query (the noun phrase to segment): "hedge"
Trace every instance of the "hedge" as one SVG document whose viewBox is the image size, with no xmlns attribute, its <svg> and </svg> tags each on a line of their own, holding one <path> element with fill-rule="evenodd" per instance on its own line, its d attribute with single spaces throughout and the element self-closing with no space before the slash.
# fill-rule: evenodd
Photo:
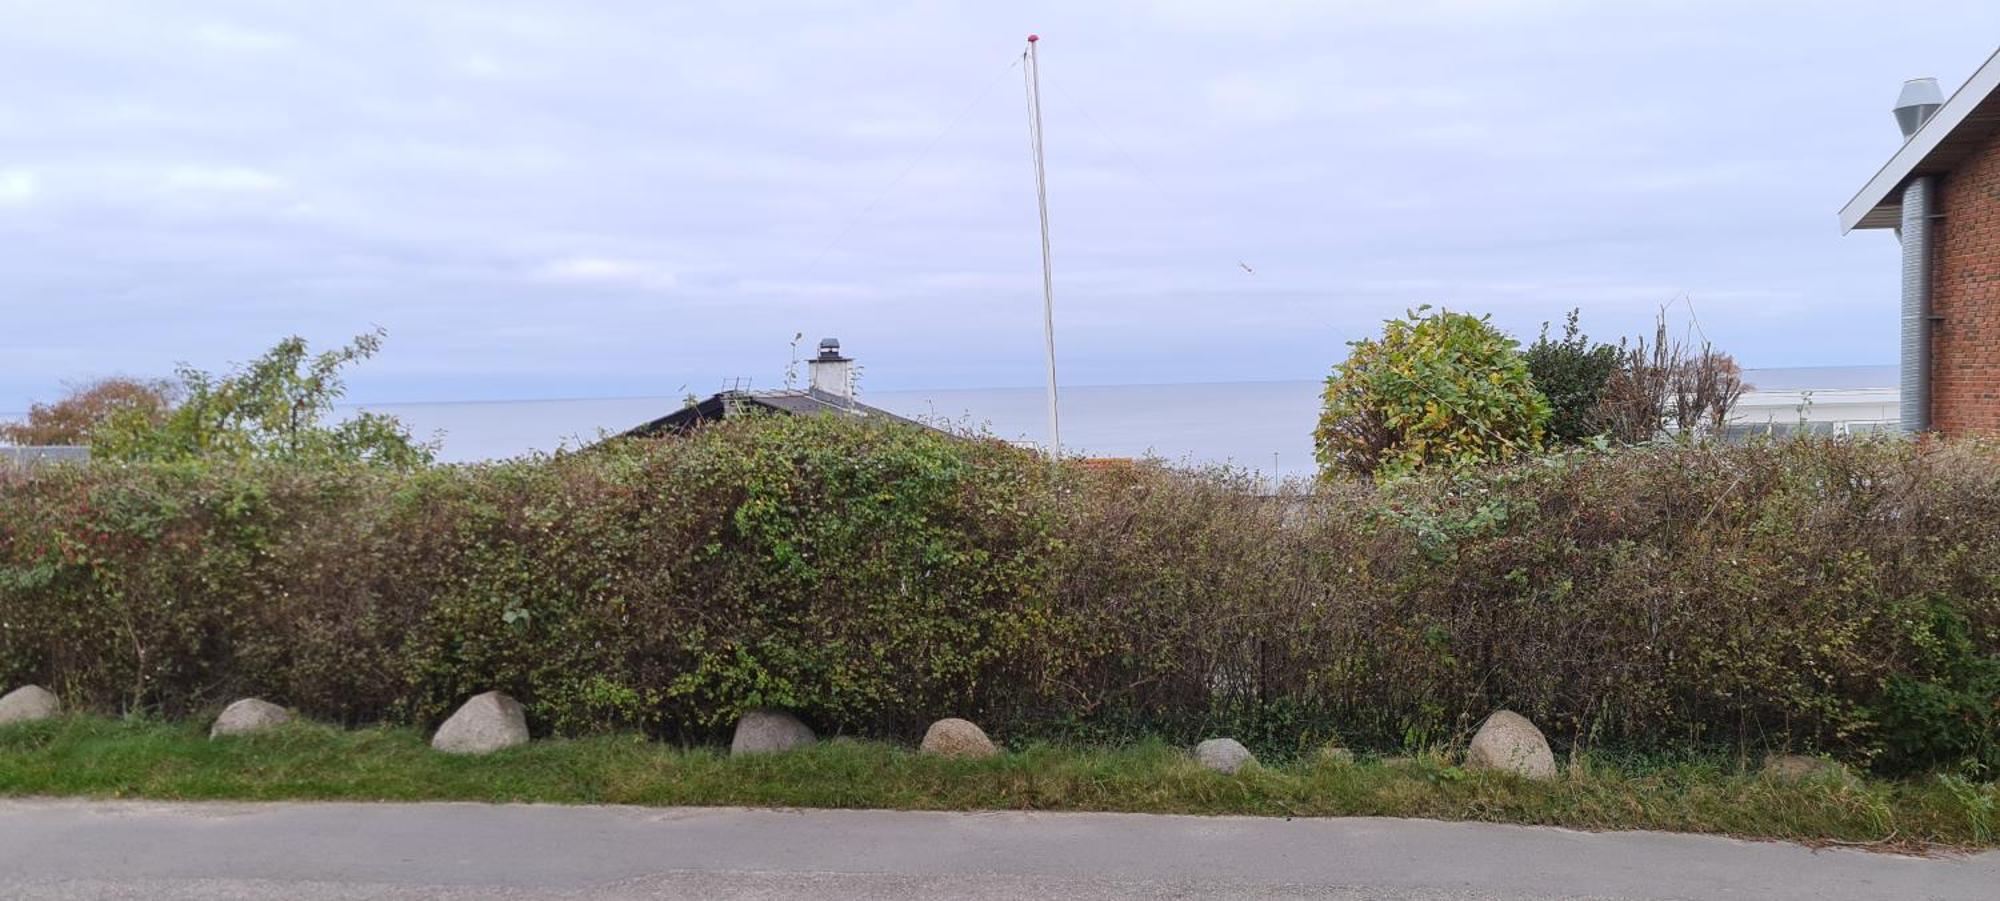
<svg viewBox="0 0 2000 901">
<path fill-rule="evenodd" d="M 1268 498 L 1241 472 L 1053 465 L 999 442 L 824 418 L 735 421 L 671 441 L 616 443 L 561 456 L 409 472 L 255 464 L 55 466 L 0 474 L 0 686 L 37 681 L 84 710 L 195 715 L 252 694 L 337 722 L 435 723 L 466 695 L 497 687 L 524 700 L 538 731 L 565 735 L 634 728 L 678 740 L 712 738 L 750 707 L 785 706 L 823 730 L 905 737 L 940 715 L 972 716 L 1002 736 L 1192 735 L 1226 729 L 1265 749 L 1303 749 L 1331 737 L 1387 747 L 1455 740 L 1498 706 L 1531 716 L 1560 744 L 1658 750 L 1698 744 L 1825 749 L 1887 769 L 2000 765 L 2000 451 L 1976 442 L 1808 439 L 1746 446 L 1676 445 L 1571 453 L 1517 465 L 1386 484 L 1338 483 Z"/>
</svg>

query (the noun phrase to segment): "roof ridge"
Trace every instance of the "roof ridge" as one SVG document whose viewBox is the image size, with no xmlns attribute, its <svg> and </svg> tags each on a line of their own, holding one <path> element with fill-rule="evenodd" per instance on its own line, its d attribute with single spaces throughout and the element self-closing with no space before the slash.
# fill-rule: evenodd
<svg viewBox="0 0 2000 901">
<path fill-rule="evenodd" d="M 1995 50 L 1946 100 L 1942 106 L 1914 133 L 1905 139 L 1898 149 L 1841 210 L 1839 216 L 1843 233 L 1859 227 L 1891 227 L 1898 224 L 1888 218 L 1888 211 L 1900 209 L 1901 199 L 1897 193 L 1912 174 L 1932 163 L 1948 137 L 1958 130 L 1990 98 L 2000 94 L 2000 50 Z M 1988 129 L 1981 140 L 1992 135 L 1994 113 L 1986 110 L 1972 124 Z"/>
</svg>

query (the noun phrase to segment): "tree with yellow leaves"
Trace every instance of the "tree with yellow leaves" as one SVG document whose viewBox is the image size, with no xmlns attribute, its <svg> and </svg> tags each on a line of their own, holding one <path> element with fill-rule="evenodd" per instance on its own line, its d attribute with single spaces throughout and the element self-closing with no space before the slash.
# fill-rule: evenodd
<svg viewBox="0 0 2000 901">
<path fill-rule="evenodd" d="M 1386 322 L 1381 338 L 1350 342 L 1351 352 L 1326 380 L 1323 411 L 1314 434 L 1322 478 L 1331 479 L 1347 474 L 1378 478 L 1401 476 L 1437 464 L 1460 465 L 1509 459 L 1541 450 L 1552 407 L 1537 389 L 1517 342 L 1482 317 L 1423 307 Z"/>
</svg>

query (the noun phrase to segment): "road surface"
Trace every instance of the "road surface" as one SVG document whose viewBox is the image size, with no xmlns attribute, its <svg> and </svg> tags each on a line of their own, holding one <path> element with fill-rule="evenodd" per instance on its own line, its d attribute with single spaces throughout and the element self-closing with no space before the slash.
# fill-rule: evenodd
<svg viewBox="0 0 2000 901">
<path fill-rule="evenodd" d="M 1859 899 L 2000 898 L 2000 853 L 1940 859 L 1658 833 L 1586 833 L 1548 828 L 1370 818 L 1306 819 L 1035 813 L 951 813 L 341 803 L 223 804 L 0 800 L 0 898 L 292 899 L 933 898 L 1178 898 L 1182 897 L 1467 899 L 1630 898 Z"/>
</svg>

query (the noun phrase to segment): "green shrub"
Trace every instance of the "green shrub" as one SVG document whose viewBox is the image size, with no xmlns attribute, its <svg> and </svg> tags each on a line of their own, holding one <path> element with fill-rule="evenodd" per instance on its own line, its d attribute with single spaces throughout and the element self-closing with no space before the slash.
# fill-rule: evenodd
<svg viewBox="0 0 2000 901">
<path fill-rule="evenodd" d="M 568 733 L 632 724 L 665 731 L 709 730 L 760 704 L 802 709 L 826 726 L 904 726 L 937 709 L 970 709 L 975 686 L 1009 661 L 1043 611 L 1042 568 L 1050 546 L 1044 467 L 1022 450 L 909 429 L 853 427 L 830 419 L 735 423 L 680 441 L 629 444 L 550 459 L 404 473 L 360 465 L 323 469 L 266 462 L 148 465 L 108 464 L 8 476 L 0 503 L 0 682 L 45 679 L 88 708 L 185 713 L 257 691 L 335 719 L 435 721 L 468 694 L 497 687 L 526 699 L 539 722 Z"/>
<path fill-rule="evenodd" d="M 86 429 L 94 458 L 113 460 L 180 461 L 202 458 L 275 459 L 330 465 L 372 463 L 407 469 L 432 463 L 435 447 L 414 439 L 395 416 L 363 411 L 326 423 L 346 389 L 342 369 L 377 354 L 386 333 L 378 328 L 339 348 L 310 356 L 307 341 L 295 335 L 284 339 L 256 359 L 219 376 L 182 363 L 173 382 L 140 383 L 143 401 L 106 405 L 83 404 L 79 413 L 93 416 Z M 85 397 L 74 396 L 64 402 L 76 407 Z"/>
<path fill-rule="evenodd" d="M 1947 604 L 1933 604 L 1931 623 L 1915 622 L 1913 635 L 1927 672 L 1891 674 L 1873 714 L 1878 721 L 1883 762 L 1889 769 L 1906 770 L 1953 764 L 1990 776 L 2000 772 L 2000 653 L 1981 649 L 1964 618 Z"/>
<path fill-rule="evenodd" d="M 1360 747 L 1418 746 L 1461 738 L 1498 706 L 1529 715 L 1559 744 L 1656 751 L 1701 744 L 1813 748 L 1899 770 L 1993 760 L 1994 656 L 2000 652 L 2000 454 L 1985 443 L 1803 440 L 1738 447 L 1672 444 L 1604 453 L 1578 450 L 1509 466 L 1445 471 L 1378 484 L 1344 481 L 1272 499 L 1239 472 L 1059 466 L 1002 444 L 825 418 L 724 423 L 681 439 L 615 444 L 554 458 L 414 471 L 259 462 L 104 464 L 0 473 L 0 686 L 41 682 L 82 710 L 195 715 L 253 693 L 332 721 L 432 724 L 470 693 L 501 688 L 524 700 L 536 730 L 570 735 L 633 727 L 669 737 L 710 738 L 752 705 L 790 706 L 819 728 L 910 739 L 937 716 L 971 716 L 1002 739 L 1235 733 L 1272 755 L 1300 754 L 1333 735 Z"/>
<path fill-rule="evenodd" d="M 1510 459 L 1540 449 L 1550 410 L 1547 400 L 1537 391 L 1516 342 L 1492 326 L 1488 318 L 1421 307 L 1405 319 L 1387 320 L 1381 339 L 1352 341 L 1350 354 L 1327 379 L 1322 414 L 1314 437 L 1322 474 L 1401 475 L 1438 463 L 1457 465 Z"/>
<path fill-rule="evenodd" d="M 1561 339 L 1551 340 L 1546 322 L 1539 337 L 1523 354 L 1535 387 L 1548 400 L 1551 410 L 1546 432 L 1552 444 L 1576 445 L 1603 433 L 1605 425 L 1600 407 L 1607 383 L 1621 366 L 1622 356 L 1617 346 L 1590 340 L 1580 332 L 1578 310 L 1572 310 L 1567 316 Z"/>
<path fill-rule="evenodd" d="M 1042 611 L 1042 565 L 1050 544 L 1045 515 L 1032 504 L 1046 470 L 1023 451 L 911 429 L 859 428 L 831 419 L 784 419 L 710 429 L 686 440 L 628 445 L 551 461 L 510 464 L 451 484 L 433 503 L 451 512 L 458 534 L 429 569 L 452 578 L 429 589 L 430 611 L 406 657 L 419 686 L 414 716 L 434 719 L 466 695 L 496 685 L 534 699 L 541 717 L 565 732 L 623 723 L 682 731 L 724 727 L 746 709 L 772 705 L 805 712 L 824 726 L 896 728 L 914 724 L 927 711 L 973 707 L 973 687 L 1013 655 Z"/>
</svg>

